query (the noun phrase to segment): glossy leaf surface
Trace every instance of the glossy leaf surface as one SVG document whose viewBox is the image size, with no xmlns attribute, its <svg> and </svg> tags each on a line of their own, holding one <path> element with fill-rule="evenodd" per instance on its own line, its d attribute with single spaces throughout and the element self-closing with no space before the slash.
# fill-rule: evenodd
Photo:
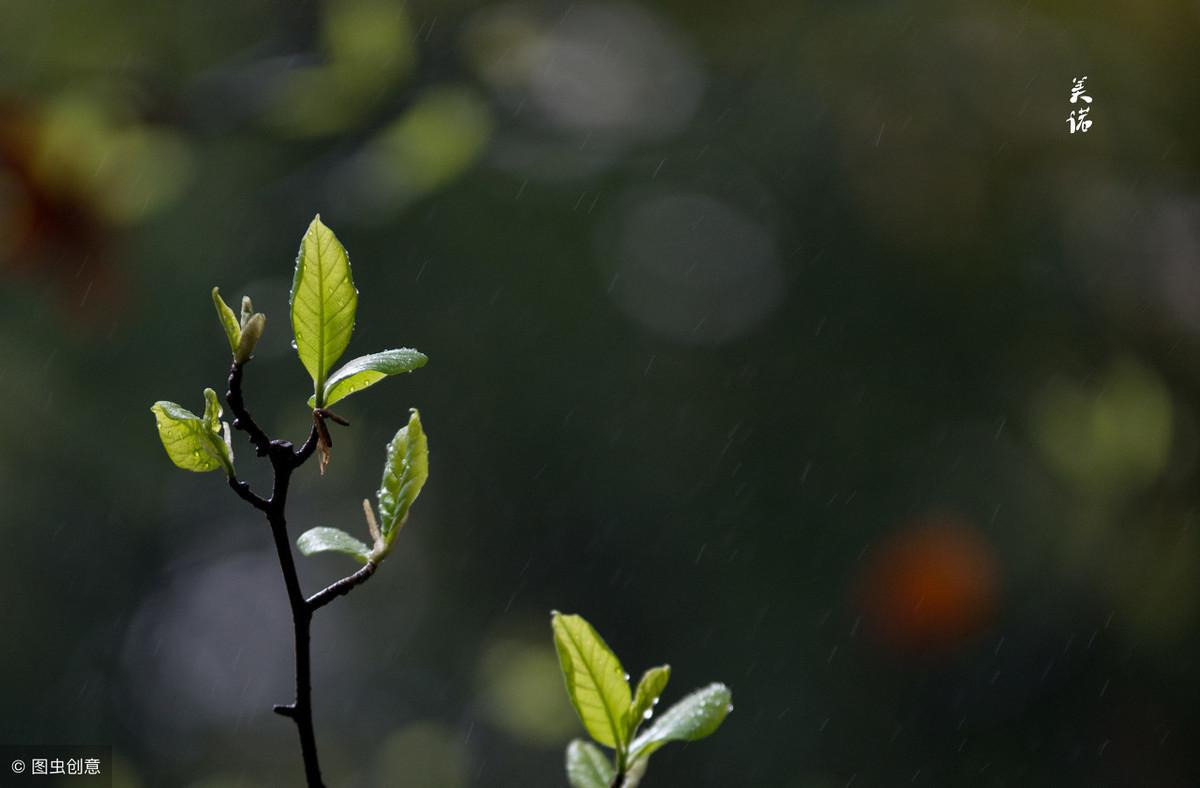
<svg viewBox="0 0 1200 788">
<path fill-rule="evenodd" d="M 290 303 L 291 318 L 297 354 L 313 380 L 317 408 L 324 405 L 324 389 L 329 370 L 345 350 L 353 330 L 358 295 L 353 283 L 348 255 L 334 233 L 316 216 L 303 236 L 297 258 Z"/>
<path fill-rule="evenodd" d="M 631 702 L 631 693 L 624 670 L 616 656 L 590 624 L 580 616 L 555 613 L 552 619 L 554 639 L 568 695 L 581 721 L 594 740 L 613 749 L 622 749 L 626 742 L 626 720 Z"/>
</svg>

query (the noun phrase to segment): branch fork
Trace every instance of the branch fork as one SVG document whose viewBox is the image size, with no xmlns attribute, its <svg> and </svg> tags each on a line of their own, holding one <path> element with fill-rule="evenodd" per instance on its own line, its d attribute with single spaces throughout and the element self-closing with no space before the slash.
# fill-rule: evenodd
<svg viewBox="0 0 1200 788">
<path fill-rule="evenodd" d="M 319 445 L 322 450 L 322 473 L 328 456 L 328 432 L 323 421 L 327 418 L 341 424 L 348 424 L 345 420 L 327 411 L 314 413 L 314 424 L 305 442 L 297 450 L 290 441 L 271 439 L 255 421 L 244 405 L 241 384 L 246 361 L 235 360 L 230 370 L 226 401 L 234 417 L 232 427 L 246 433 L 258 456 L 267 458 L 271 463 L 274 475 L 270 498 L 264 498 L 251 490 L 250 485 L 231 474 L 228 483 L 238 496 L 263 513 L 269 525 L 286 588 L 292 614 L 294 631 L 296 696 L 294 702 L 273 706 L 275 712 L 292 720 L 297 725 L 308 788 L 323 788 L 313 724 L 310 643 L 311 620 L 315 612 L 369 579 L 378 567 L 374 561 L 369 561 L 356 572 L 332 584 L 309 597 L 305 597 L 300 586 L 287 528 L 286 505 L 291 474 L 311 457 Z"/>
</svg>

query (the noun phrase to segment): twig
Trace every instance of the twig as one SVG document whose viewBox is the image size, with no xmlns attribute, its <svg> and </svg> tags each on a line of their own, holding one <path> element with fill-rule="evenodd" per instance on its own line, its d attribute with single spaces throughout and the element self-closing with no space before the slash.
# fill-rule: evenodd
<svg viewBox="0 0 1200 788">
<path fill-rule="evenodd" d="M 364 566 L 354 573 L 328 586 L 307 599 L 306 603 L 310 611 L 314 612 L 338 597 L 346 594 L 356 586 L 364 582 L 376 571 L 377 564 L 369 560 Z"/>
<path fill-rule="evenodd" d="M 259 456 L 269 457 L 274 475 L 271 498 L 265 500 L 251 491 L 248 484 L 230 475 L 229 484 L 239 497 L 266 514 L 288 596 L 294 627 L 296 695 L 293 703 L 276 705 L 274 711 L 293 720 L 297 726 L 308 788 L 324 788 L 320 772 L 312 715 L 310 637 L 312 616 L 315 611 L 368 579 L 375 572 L 375 564 L 370 562 L 356 572 L 306 599 L 300 587 L 286 522 L 286 501 L 292 472 L 312 456 L 319 442 L 317 422 L 304 443 L 297 451 L 289 441 L 271 439 L 257 424 L 245 407 L 241 389 L 243 365 L 235 362 L 231 368 L 226 401 L 234 416 L 233 427 L 247 433 Z"/>
<path fill-rule="evenodd" d="M 229 377 L 229 386 L 226 396 L 227 403 L 234 415 L 233 427 L 247 433 L 259 456 L 265 456 L 269 453 L 270 440 L 264 431 L 260 428 L 246 409 L 242 397 L 241 386 L 243 365 L 236 363 L 232 365 Z"/>
<path fill-rule="evenodd" d="M 302 465 L 313 453 L 317 445 L 319 433 L 315 423 L 309 435 L 304 444 L 295 452 L 293 460 L 295 467 Z"/>
<path fill-rule="evenodd" d="M 264 512 L 268 511 L 268 502 L 260 496 L 252 492 L 248 483 L 239 480 L 234 476 L 230 475 L 228 479 L 230 487 L 243 499 L 256 508 Z"/>
</svg>

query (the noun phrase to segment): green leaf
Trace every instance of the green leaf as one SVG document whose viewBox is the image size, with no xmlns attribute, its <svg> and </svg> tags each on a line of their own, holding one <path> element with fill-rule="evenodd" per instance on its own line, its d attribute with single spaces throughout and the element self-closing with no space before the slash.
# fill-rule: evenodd
<svg viewBox="0 0 1200 788">
<path fill-rule="evenodd" d="M 178 467 L 195 472 L 204 472 L 224 468 L 228 474 L 233 475 L 233 454 L 229 439 L 229 428 L 220 421 L 221 409 L 213 389 L 205 389 L 206 405 L 204 415 L 198 416 L 179 405 L 168 401 L 158 401 L 150 408 L 155 417 L 159 435 L 168 456 Z"/>
<path fill-rule="evenodd" d="M 298 356 L 314 381 L 315 407 L 323 407 L 326 377 L 330 368 L 344 352 L 353 330 L 358 295 L 353 283 L 347 253 L 332 231 L 322 223 L 318 214 L 312 222 L 303 237 L 297 258 L 290 302 L 291 318 Z"/>
<path fill-rule="evenodd" d="M 413 408 L 407 425 L 399 430 L 387 447 L 386 460 L 380 488 L 377 492 L 380 531 L 382 539 L 380 557 L 386 554 L 395 536 L 403 525 L 411 506 L 419 494 L 428 476 L 428 451 L 427 440 L 422 427 L 418 410 Z"/>
<path fill-rule="evenodd" d="M 625 720 L 631 703 L 631 694 L 626 675 L 617 657 L 590 624 L 579 615 L 567 615 L 554 612 L 552 621 L 555 643 L 568 695 L 581 721 L 594 740 L 622 752 L 626 742 Z"/>
<path fill-rule="evenodd" d="M 732 709 L 730 691 L 724 684 L 714 683 L 689 695 L 662 714 L 651 727 L 636 738 L 630 748 L 630 762 L 649 756 L 666 743 L 673 741 L 694 741 L 708 736 L 718 728 Z"/>
<path fill-rule="evenodd" d="M 600 749 L 592 743 L 577 739 L 569 743 L 566 753 L 566 769 L 570 785 L 574 788 L 609 788 L 615 776 L 615 769 L 609 760 Z"/>
<path fill-rule="evenodd" d="M 263 313 L 254 313 L 244 321 L 238 346 L 234 354 L 235 361 L 239 364 L 244 364 L 250 359 L 254 350 L 264 331 L 266 319 Z"/>
<path fill-rule="evenodd" d="M 649 719 L 653 708 L 667 685 L 670 674 L 670 665 L 665 665 L 649 669 L 643 675 L 637 686 L 629 712 L 626 725 L 627 737 L 632 738 L 634 734 L 643 721 Z"/>
<path fill-rule="evenodd" d="M 241 330 L 238 319 L 233 311 L 220 296 L 218 287 L 212 287 L 212 297 L 218 316 L 228 340 L 232 352 L 236 353 L 240 340 Z"/>
<path fill-rule="evenodd" d="M 384 351 L 356 358 L 343 366 L 327 379 L 324 390 L 325 394 L 323 406 L 328 407 L 347 396 L 370 386 L 386 377 L 412 371 L 424 366 L 428 360 L 425 355 L 413 349 L 403 348 Z M 310 397 L 309 406 L 316 407 L 316 396 Z"/>
<path fill-rule="evenodd" d="M 222 410 L 215 391 L 209 387 L 204 390 L 205 404 L 205 410 L 202 418 L 212 432 L 220 435 L 221 429 L 221 425 L 220 418 L 222 414 Z"/>
<path fill-rule="evenodd" d="M 365 564 L 369 560 L 370 549 L 362 542 L 342 530 L 329 527 L 319 527 L 308 530 L 297 539 L 297 545 L 302 554 L 308 556 L 323 552 L 339 552 L 353 557 Z"/>
</svg>

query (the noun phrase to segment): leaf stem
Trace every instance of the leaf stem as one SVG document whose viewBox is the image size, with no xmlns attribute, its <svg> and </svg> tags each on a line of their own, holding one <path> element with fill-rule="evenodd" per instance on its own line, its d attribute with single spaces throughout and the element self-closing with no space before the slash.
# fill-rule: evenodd
<svg viewBox="0 0 1200 788">
<path fill-rule="evenodd" d="M 247 434 L 258 455 L 268 457 L 274 473 L 271 498 L 264 499 L 251 491 L 248 484 L 230 474 L 229 485 L 240 497 L 265 514 L 272 536 L 292 613 L 295 651 L 295 698 L 292 703 L 276 705 L 273 711 L 292 720 L 296 724 L 300 742 L 307 788 L 325 788 L 320 771 L 313 721 L 311 678 L 311 621 L 315 611 L 364 582 L 375 572 L 375 564 L 370 562 L 356 572 L 306 599 L 300 585 L 286 523 L 286 502 L 292 473 L 312 456 L 319 440 L 315 424 L 304 444 L 297 451 L 289 441 L 270 439 L 245 408 L 241 388 L 244 362 L 235 362 L 231 367 L 226 401 L 235 418 L 233 426 Z"/>
</svg>

